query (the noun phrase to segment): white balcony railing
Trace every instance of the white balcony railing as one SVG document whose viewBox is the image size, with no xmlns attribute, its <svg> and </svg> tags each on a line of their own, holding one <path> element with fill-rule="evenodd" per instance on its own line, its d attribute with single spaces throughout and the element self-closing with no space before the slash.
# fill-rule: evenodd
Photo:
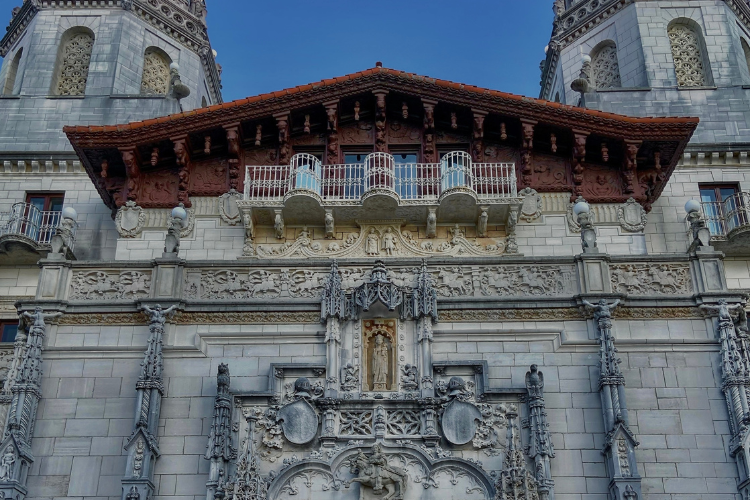
<svg viewBox="0 0 750 500">
<path fill-rule="evenodd" d="M 309 193 L 320 197 L 323 202 L 359 201 L 367 192 L 383 190 L 396 194 L 402 201 L 437 201 L 441 195 L 456 190 L 469 190 L 476 194 L 478 199 L 489 201 L 495 199 L 512 198 L 517 196 L 515 165 L 511 163 L 474 163 L 466 152 L 452 152 L 444 156 L 439 163 L 397 163 L 392 155 L 385 153 L 373 153 L 366 156 L 364 163 L 324 165 L 314 156 L 302 153 L 293 156 L 289 165 L 257 166 L 247 166 L 244 190 L 245 200 L 270 201 L 280 201 L 291 192 Z"/>
<path fill-rule="evenodd" d="M 20 202 L 14 204 L 10 212 L 6 213 L 0 213 L 0 237 L 9 235 L 22 236 L 27 238 L 38 244 L 44 245 L 49 244 L 52 237 L 55 233 L 56 228 L 60 225 L 62 212 L 56 211 L 42 211 L 32 204 Z"/>
<path fill-rule="evenodd" d="M 739 192 L 727 197 L 724 201 L 718 202 L 710 202 L 706 201 L 702 202 L 702 207 L 705 219 L 712 236 L 720 239 L 724 239 L 734 231 L 740 228 L 750 228 L 750 192 Z"/>
</svg>

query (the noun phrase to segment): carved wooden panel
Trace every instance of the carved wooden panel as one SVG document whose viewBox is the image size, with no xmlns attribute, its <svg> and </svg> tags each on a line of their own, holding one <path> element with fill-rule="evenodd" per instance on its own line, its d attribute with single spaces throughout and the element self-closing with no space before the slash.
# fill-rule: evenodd
<svg viewBox="0 0 750 500">
<path fill-rule="evenodd" d="M 374 141 L 374 124 L 364 121 L 359 121 L 357 122 L 339 126 L 340 143 L 343 145 L 348 144 L 372 144 Z"/>
<path fill-rule="evenodd" d="M 556 156 L 538 153 L 534 153 L 532 160 L 532 187 L 539 191 L 567 191 L 571 189 L 572 181 L 570 174 L 570 165 L 569 161 Z"/>
<path fill-rule="evenodd" d="M 169 170 L 164 171 L 150 172 L 146 174 L 142 174 L 143 178 L 141 185 L 140 195 L 138 197 L 138 204 L 144 208 L 165 207 L 172 207 L 177 204 L 178 184 L 178 177 L 176 173 Z"/>
<path fill-rule="evenodd" d="M 192 172 L 190 178 L 190 191 L 191 195 L 218 196 L 228 191 L 228 161 L 212 159 L 210 160 L 193 161 L 191 167 Z"/>
<path fill-rule="evenodd" d="M 396 120 L 392 120 L 387 127 L 387 139 L 390 144 L 410 144 L 421 143 L 422 138 L 421 129 L 413 124 Z"/>
<path fill-rule="evenodd" d="M 621 173 L 617 170 L 613 168 L 591 165 L 585 165 L 583 174 L 584 178 L 583 191 L 583 195 L 587 200 L 590 198 L 601 200 L 615 199 L 622 196 L 623 192 L 622 179 Z"/>
</svg>

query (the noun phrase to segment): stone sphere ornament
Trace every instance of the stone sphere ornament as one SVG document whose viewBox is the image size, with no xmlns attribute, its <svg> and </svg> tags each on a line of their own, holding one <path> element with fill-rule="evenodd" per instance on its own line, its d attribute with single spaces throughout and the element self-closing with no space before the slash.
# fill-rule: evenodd
<svg viewBox="0 0 750 500">
<path fill-rule="evenodd" d="M 65 219 L 69 219 L 75 221 L 77 221 L 77 213 L 75 209 L 69 206 L 62 209 L 62 217 Z"/>
<path fill-rule="evenodd" d="M 574 205 L 573 209 L 573 213 L 577 216 L 578 216 L 583 213 L 589 213 L 590 211 L 590 206 L 585 202 L 578 202 Z"/>
<path fill-rule="evenodd" d="M 686 203 L 684 208 L 685 208 L 686 213 L 691 214 L 689 213 L 697 212 L 701 210 L 701 204 L 697 201 L 693 199 L 691 199 Z"/>
<path fill-rule="evenodd" d="M 171 216 L 182 221 L 182 225 L 185 226 L 184 225 L 187 220 L 188 215 L 186 210 L 181 206 L 177 206 L 172 209 Z"/>
</svg>

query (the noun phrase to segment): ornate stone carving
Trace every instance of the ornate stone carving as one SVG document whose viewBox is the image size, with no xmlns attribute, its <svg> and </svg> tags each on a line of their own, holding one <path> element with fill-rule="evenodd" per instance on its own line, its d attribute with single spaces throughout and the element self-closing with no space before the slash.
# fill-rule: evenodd
<svg viewBox="0 0 750 500">
<path fill-rule="evenodd" d="M 418 389 L 419 385 L 418 376 L 418 370 L 417 366 L 409 364 L 405 364 L 401 369 L 402 374 L 401 377 L 401 388 L 404 390 L 414 390 Z"/>
<path fill-rule="evenodd" d="M 528 395 L 530 439 L 527 453 L 534 462 L 534 467 L 536 474 L 537 488 L 541 499 L 554 497 L 554 482 L 552 478 L 551 465 L 550 460 L 555 456 L 543 397 L 544 379 L 543 373 L 537 369 L 537 365 L 532 365 L 526 375 L 525 380 Z"/>
<path fill-rule="evenodd" d="M 640 295 L 689 294 L 692 290 L 689 268 L 688 264 L 658 264 L 619 264 L 610 266 L 612 290 L 616 293 L 623 293 Z"/>
<path fill-rule="evenodd" d="M 619 68 L 616 45 L 612 42 L 601 47 L 592 57 L 592 64 L 591 62 L 593 83 L 595 89 L 602 89 L 617 88 L 621 87 Z"/>
<path fill-rule="evenodd" d="M 70 96 L 79 96 L 85 94 L 88 74 L 94 40 L 93 36 L 87 32 L 79 32 L 65 40 L 61 49 L 56 89 L 57 95 Z"/>
<path fill-rule="evenodd" d="M 523 201 L 520 208 L 519 218 L 527 222 L 531 222 L 541 217 L 542 203 L 542 199 L 536 190 L 526 187 L 518 193 L 519 197 L 523 197 Z"/>
<path fill-rule="evenodd" d="M 314 439 L 317 433 L 318 425 L 318 416 L 314 408 L 310 402 L 313 396 L 313 388 L 309 380 L 305 377 L 301 377 L 295 381 L 293 398 L 297 400 L 284 406 L 278 410 L 277 418 L 280 424 L 285 438 L 293 444 L 300 445 L 308 443 Z"/>
<path fill-rule="evenodd" d="M 482 421 L 482 414 L 476 406 L 467 400 L 471 397 L 467 392 L 466 384 L 462 378 L 453 376 L 444 390 L 440 384 L 436 391 L 446 393 L 445 398 L 449 401 L 444 408 L 441 420 L 441 428 L 446 439 L 454 445 L 462 445 L 470 442 L 474 439 L 478 429 L 477 423 Z"/>
<path fill-rule="evenodd" d="M 575 292 L 574 280 L 575 272 L 574 267 L 564 266 L 498 266 L 480 269 L 480 287 L 482 295 L 493 296 L 552 296 Z"/>
<path fill-rule="evenodd" d="M 70 300 L 133 300 L 149 296 L 151 287 L 151 276 L 150 271 L 123 271 L 118 274 L 101 271 L 80 271 L 73 276 L 70 295 Z"/>
<path fill-rule="evenodd" d="M 325 273 L 302 270 L 267 271 L 263 269 L 254 269 L 245 274 L 230 270 L 223 270 L 209 271 L 201 275 L 200 282 L 200 289 L 194 298 L 213 299 L 231 299 L 274 298 L 282 296 L 297 298 L 301 297 L 308 298 L 319 297 L 324 285 L 325 279 Z"/>
<path fill-rule="evenodd" d="M 119 208 L 115 220 L 116 229 L 122 238 L 132 238 L 139 235 L 145 225 L 147 217 L 146 212 L 133 201 L 128 199 L 125 205 Z"/>
<path fill-rule="evenodd" d="M 706 77 L 704 66 L 703 51 L 700 36 L 691 27 L 684 24 L 674 23 L 668 30 L 668 35 L 670 42 L 672 54 L 678 86 L 683 87 L 690 87 L 703 86 L 707 85 Z"/>
<path fill-rule="evenodd" d="M 236 202 L 242 199 L 242 194 L 233 189 L 232 188 L 229 192 L 225 193 L 219 197 L 218 210 L 219 208 L 219 214 L 222 220 L 231 226 L 237 225 L 241 220 L 241 213 Z"/>
<path fill-rule="evenodd" d="M 638 232 L 643 231 L 648 221 L 647 213 L 635 199 L 631 197 L 623 204 L 617 208 L 617 219 L 623 229 L 630 232 Z"/>
<path fill-rule="evenodd" d="M 397 371 L 398 363 L 397 359 L 398 343 L 396 332 L 396 320 L 388 319 L 369 319 L 363 321 L 362 359 L 367 360 L 364 366 L 363 379 L 369 391 L 397 391 Z"/>
<path fill-rule="evenodd" d="M 403 500 L 408 477 L 405 469 L 390 466 L 380 444 L 375 443 L 372 448 L 372 453 L 369 457 L 360 450 L 349 462 L 350 472 L 358 475 L 350 481 L 358 483 L 363 487 L 371 488 L 372 493 L 379 496 L 383 493 L 382 500 Z"/>
<path fill-rule="evenodd" d="M 212 497 L 220 487 L 220 478 L 229 476 L 228 464 L 237 457 L 237 450 L 232 443 L 232 402 L 229 390 L 230 382 L 229 367 L 223 363 L 218 366 L 217 383 L 217 394 L 215 398 L 214 411 L 207 449 L 204 458 L 211 461 L 207 486 L 208 492 Z"/>
<path fill-rule="evenodd" d="M 508 421 L 507 430 L 507 447 L 503 463 L 503 467 L 495 482 L 496 493 L 495 500 L 540 500 L 537 488 L 537 480 L 526 466 L 526 461 L 520 445 L 520 438 L 515 421 L 518 415 L 510 410 L 507 414 Z"/>
<path fill-rule="evenodd" d="M 149 95 L 166 95 L 169 90 L 170 75 L 169 62 L 161 53 L 151 48 L 145 51 L 141 87 L 141 93 Z"/>
<path fill-rule="evenodd" d="M 363 411 L 342 411 L 340 416 L 339 429 L 339 434 L 346 436 L 368 436 L 373 434 L 373 410 L 365 410 Z"/>
<path fill-rule="evenodd" d="M 358 388 L 359 384 L 359 368 L 355 366 L 351 363 L 347 363 L 342 369 L 341 381 L 341 389 L 344 391 L 354 391 Z"/>
</svg>

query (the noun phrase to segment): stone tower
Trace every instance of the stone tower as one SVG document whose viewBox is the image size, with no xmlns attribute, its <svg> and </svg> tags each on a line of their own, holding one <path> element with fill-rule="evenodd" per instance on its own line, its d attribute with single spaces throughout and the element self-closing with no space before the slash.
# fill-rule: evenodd
<svg viewBox="0 0 750 500">
<path fill-rule="evenodd" d="M 0 77 L 0 181 L 0 213 L 0 239 L 18 239 L 11 245 L 0 242 L 0 254 L 17 262 L 35 260 L 45 253 L 50 234 L 42 228 L 45 218 L 55 218 L 63 206 L 76 206 L 79 244 L 75 250 L 78 258 L 112 258 L 104 249 L 109 239 L 116 237 L 111 215 L 99 202 L 94 189 L 62 130 L 65 125 L 110 125 L 153 118 L 222 102 L 220 72 L 207 33 L 205 0 L 124 0 L 92 1 L 24 0 L 22 6 L 14 9 L 7 32 L 0 42 L 0 55 L 4 57 Z M 13 226 L 19 219 L 29 219 L 37 223 Z"/>
</svg>

